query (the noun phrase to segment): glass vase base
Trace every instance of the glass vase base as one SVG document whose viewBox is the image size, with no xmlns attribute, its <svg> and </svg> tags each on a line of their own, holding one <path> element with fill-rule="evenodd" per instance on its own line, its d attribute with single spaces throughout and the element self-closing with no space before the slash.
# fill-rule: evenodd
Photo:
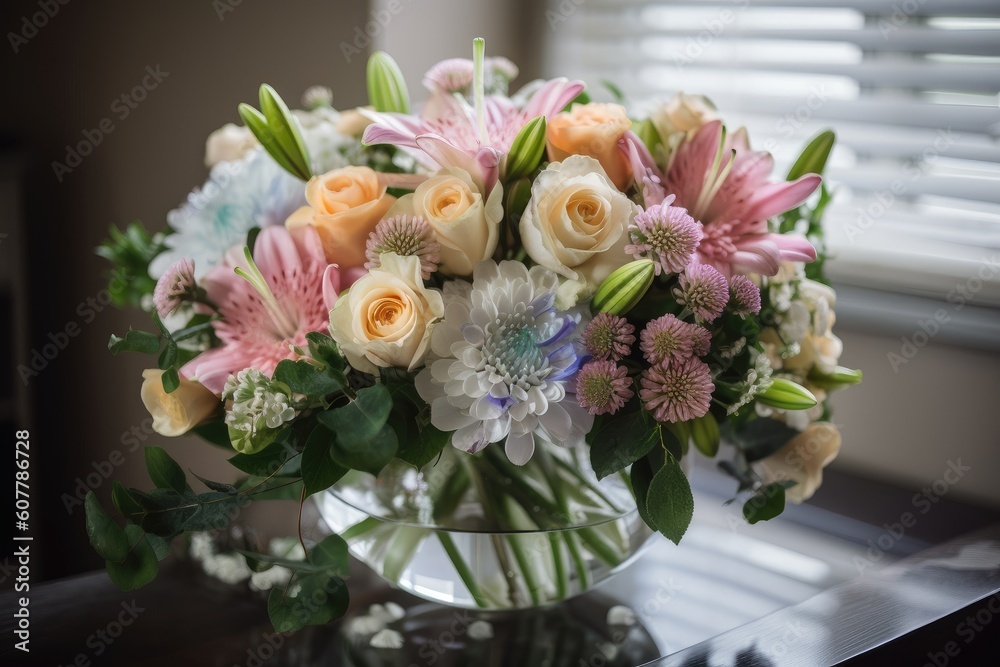
<svg viewBox="0 0 1000 667">
<path fill-rule="evenodd" d="M 339 631 L 320 652 L 340 660 L 316 664 L 341 664 L 351 667 L 408 667 L 433 664 L 437 667 L 496 667 L 511 665 L 522 667 L 633 667 L 662 657 L 656 641 L 641 624 L 608 625 L 608 611 L 619 603 L 598 592 L 591 592 L 567 601 L 537 609 L 489 611 L 459 609 L 417 599 L 397 591 L 387 591 L 383 598 L 374 602 L 378 607 L 363 609 L 344 618 Z M 372 615 L 379 615 L 388 603 L 396 603 L 406 612 L 404 616 L 381 627 L 371 623 Z M 398 648 L 380 646 L 395 641 Z"/>
</svg>

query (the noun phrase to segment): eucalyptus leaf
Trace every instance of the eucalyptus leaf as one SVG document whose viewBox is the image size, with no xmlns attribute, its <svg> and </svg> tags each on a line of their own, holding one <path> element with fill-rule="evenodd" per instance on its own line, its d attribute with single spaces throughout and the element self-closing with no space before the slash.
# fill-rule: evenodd
<svg viewBox="0 0 1000 667">
<path fill-rule="evenodd" d="M 346 379 L 342 372 L 336 371 L 328 367 L 321 368 L 304 360 L 282 360 L 277 366 L 273 376 L 274 380 L 284 383 L 295 393 L 304 395 L 311 399 L 321 399 L 331 394 L 342 390 L 346 385 Z"/>
<path fill-rule="evenodd" d="M 389 391 L 383 383 L 359 390 L 355 399 L 345 406 L 320 413 L 317 418 L 324 425 L 335 433 L 339 443 L 364 443 L 372 439 L 382 430 L 386 423 L 393 405 Z"/>
<path fill-rule="evenodd" d="M 91 544 L 94 549 L 101 557 L 111 561 L 120 561 L 124 559 L 129 549 L 129 543 L 125 531 L 113 521 L 104 510 L 93 491 L 89 491 L 85 498 L 86 530 Z"/>
<path fill-rule="evenodd" d="M 785 508 L 785 486 L 781 483 L 772 483 L 762 487 L 744 504 L 742 512 L 746 520 L 751 524 L 772 519 L 780 515 Z"/>
<path fill-rule="evenodd" d="M 176 367 L 165 369 L 161 377 L 161 383 L 164 390 L 167 394 L 174 392 L 180 385 L 180 378 Z"/>
<path fill-rule="evenodd" d="M 396 456 L 401 460 L 419 469 L 433 461 L 449 443 L 452 433 L 441 431 L 429 423 L 419 430 L 416 439 L 401 440 Z"/>
<path fill-rule="evenodd" d="M 154 446 L 145 447 L 145 459 L 148 473 L 156 488 L 172 489 L 180 494 L 183 494 L 190 491 L 185 474 L 182 469 L 163 448 Z"/>
<path fill-rule="evenodd" d="M 349 555 L 347 542 L 338 535 L 330 535 L 313 547 L 309 553 L 309 559 L 314 565 L 326 568 L 340 576 L 346 576 L 349 569 Z"/>
<path fill-rule="evenodd" d="M 137 525 L 131 524 L 125 527 L 125 533 L 131 546 L 126 555 L 119 560 L 106 559 L 106 565 L 109 576 L 114 583 L 123 591 L 130 591 L 144 586 L 155 578 L 158 571 L 158 559 L 143 530 Z"/>
<path fill-rule="evenodd" d="M 335 462 L 344 467 L 364 471 L 376 475 L 396 456 L 398 445 L 398 439 L 392 427 L 387 424 L 369 440 L 355 440 L 338 434 L 332 449 L 332 455 Z"/>
<path fill-rule="evenodd" d="M 241 471 L 254 476 L 263 478 L 273 475 L 277 477 L 288 476 L 294 476 L 299 474 L 301 461 L 298 451 L 282 442 L 276 442 L 253 454 L 245 454 L 239 453 L 228 459 L 229 463 Z"/>
<path fill-rule="evenodd" d="M 590 454 L 592 467 L 599 479 L 615 473 L 645 456 L 660 442 L 660 429 L 653 419 L 644 411 L 620 412 L 614 416 L 601 418 L 595 425 L 587 439 L 591 447 Z M 668 432 L 665 436 L 673 438 Z"/>
<path fill-rule="evenodd" d="M 349 602 L 349 598 L 346 585 L 342 579 L 321 574 L 303 577 L 299 582 L 299 591 L 296 597 L 291 597 L 284 589 L 272 588 L 268 600 L 268 614 L 275 631 L 281 633 L 298 631 L 307 625 L 322 625 L 342 616 L 346 612 Z"/>
<path fill-rule="evenodd" d="M 302 456 L 301 470 L 306 497 L 327 489 L 347 473 L 348 469 L 335 463 L 331 455 L 331 449 L 336 439 L 329 429 L 322 426 L 317 426 L 306 441 Z"/>
<path fill-rule="evenodd" d="M 121 352 L 138 352 L 146 354 L 154 354 L 159 350 L 160 344 L 160 336 L 156 334 L 143 331 L 130 329 L 123 338 L 113 335 L 111 335 L 108 345 L 109 350 L 114 356 Z"/>
</svg>

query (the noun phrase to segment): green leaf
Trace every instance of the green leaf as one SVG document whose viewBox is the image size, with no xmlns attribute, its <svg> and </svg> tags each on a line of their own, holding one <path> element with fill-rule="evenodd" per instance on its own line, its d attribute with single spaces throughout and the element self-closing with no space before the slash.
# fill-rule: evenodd
<svg viewBox="0 0 1000 667">
<path fill-rule="evenodd" d="M 324 573 L 331 573 L 331 568 L 315 564 L 305 560 L 294 560 L 279 556 L 275 556 L 237 549 L 237 552 L 244 556 L 250 569 L 256 572 L 266 571 L 274 566 L 278 566 L 305 574 Z"/>
<path fill-rule="evenodd" d="M 615 416 L 600 419 L 588 436 L 588 441 L 591 446 L 590 456 L 593 469 L 599 480 L 625 468 L 648 454 L 660 442 L 659 425 L 643 410 L 617 413 Z"/>
<path fill-rule="evenodd" d="M 606 79 L 600 80 L 600 84 L 610 92 L 617 104 L 625 104 L 625 95 L 621 88 L 611 81 Z"/>
<path fill-rule="evenodd" d="M 161 369 L 169 369 L 177 364 L 178 354 L 178 349 L 176 343 L 172 340 L 168 340 L 167 345 L 165 346 L 158 359 L 158 367 Z"/>
<path fill-rule="evenodd" d="M 196 496 L 194 501 L 197 505 L 196 511 L 189 516 L 182 524 L 181 528 L 184 532 L 218 530 L 226 527 L 239 516 L 241 510 L 251 502 L 250 498 L 243 494 L 236 495 L 215 491 L 211 491 Z"/>
<path fill-rule="evenodd" d="M 142 508 L 132 497 L 119 480 L 114 480 L 112 490 L 112 500 L 115 506 L 124 517 L 129 520 L 134 520 L 133 516 L 142 512 Z"/>
<path fill-rule="evenodd" d="M 290 447 L 286 447 L 284 443 L 277 442 L 254 454 L 243 454 L 239 453 L 229 459 L 229 463 L 243 472 L 257 477 L 280 476 L 293 476 L 298 474 L 300 461 L 298 457 L 299 452 Z"/>
<path fill-rule="evenodd" d="M 178 371 L 176 367 L 172 367 L 165 370 L 161 376 L 161 383 L 164 390 L 167 394 L 174 392 L 180 385 L 180 379 Z"/>
<path fill-rule="evenodd" d="M 146 354 L 154 354 L 159 350 L 160 344 L 160 336 L 152 333 L 143 331 L 130 329 L 126 334 L 124 338 L 119 337 L 112 334 L 107 347 L 114 356 L 121 352 L 138 352 Z"/>
<path fill-rule="evenodd" d="M 253 501 L 291 500 L 299 502 L 304 486 L 301 479 L 291 480 L 287 478 L 276 478 L 270 480 L 259 487 L 252 493 Z M 250 478 L 242 488 L 246 488 L 262 481 L 257 478 Z"/>
<path fill-rule="evenodd" d="M 783 484 L 777 482 L 766 485 L 757 491 L 743 506 L 743 514 L 746 520 L 751 524 L 772 519 L 781 514 L 785 506 L 785 488 Z"/>
<path fill-rule="evenodd" d="M 329 336 L 320 332 L 311 332 L 306 334 L 306 338 L 308 342 L 310 353 L 314 360 L 324 363 L 331 369 L 337 371 L 343 371 L 346 366 L 346 362 L 339 349 L 335 341 Z"/>
<path fill-rule="evenodd" d="M 217 492 L 229 494 L 231 495 L 239 492 L 237 488 L 231 484 L 225 483 L 215 482 L 202 477 L 192 472 L 192 474 L 207 487 L 212 490 Z"/>
<path fill-rule="evenodd" d="M 212 444 L 231 450 L 232 448 L 228 433 L 228 427 L 223 420 L 218 420 L 202 424 L 192 429 L 189 433 L 192 433 Z"/>
<path fill-rule="evenodd" d="M 163 448 L 155 446 L 145 447 L 145 461 L 150 478 L 157 488 L 172 489 L 180 494 L 190 491 L 187 483 L 185 474 L 182 469 Z"/>
<path fill-rule="evenodd" d="M 109 576 L 114 583 L 123 591 L 131 591 L 139 588 L 149 583 L 155 578 L 158 571 L 158 559 L 143 530 L 138 525 L 130 524 L 125 529 L 128 541 L 132 546 L 128 553 L 119 561 L 108 559 L 106 565 Z"/>
<path fill-rule="evenodd" d="M 813 173 L 822 175 L 825 166 L 835 142 L 835 135 L 833 131 L 827 130 L 817 135 L 805 148 L 789 171 L 786 180 L 791 181 L 796 180 L 804 175 Z"/>
<path fill-rule="evenodd" d="M 374 438 L 381 430 L 386 423 L 393 405 L 389 391 L 383 383 L 357 391 L 357 398 L 344 407 L 322 412 L 318 416 L 319 421 L 335 433 L 339 442 L 366 442 Z"/>
<path fill-rule="evenodd" d="M 338 535 L 330 535 L 313 547 L 309 553 L 309 559 L 313 564 L 327 569 L 339 576 L 346 576 L 349 569 L 348 543 Z"/>
<path fill-rule="evenodd" d="M 370 440 L 360 441 L 337 436 L 332 449 L 332 456 L 334 461 L 341 466 L 352 469 L 361 470 L 376 475 L 395 457 L 398 447 L 398 439 L 392 427 L 387 424 Z"/>
<path fill-rule="evenodd" d="M 513 181 L 530 175 L 539 165 L 544 155 L 546 144 L 546 122 L 544 116 L 539 116 L 528 122 L 519 132 L 512 143 L 507 157 L 505 179 L 509 181 Z"/>
<path fill-rule="evenodd" d="M 124 559 L 129 549 L 129 543 L 124 530 L 114 522 L 104 510 L 93 491 L 89 491 L 85 498 L 86 529 L 91 545 L 99 555 L 107 560 L 120 561 Z"/>
<path fill-rule="evenodd" d="M 306 497 L 327 489 L 347 473 L 348 469 L 335 463 L 331 456 L 331 450 L 336 437 L 329 430 L 320 424 L 312 432 L 306 441 L 302 456 L 302 463 L 301 468 Z"/>
<path fill-rule="evenodd" d="M 158 560 L 163 560 L 172 553 L 171 541 L 160 536 L 150 533 L 146 533 L 145 538 L 152 548 Z"/>
<path fill-rule="evenodd" d="M 677 545 L 689 526 L 693 516 L 694 501 L 688 480 L 676 459 L 672 456 L 667 456 L 663 466 L 653 477 L 650 483 L 646 504 L 647 511 L 654 522 L 659 532 Z"/>
<path fill-rule="evenodd" d="M 146 531 L 158 535 L 171 537 L 183 532 L 186 521 L 198 511 L 198 504 L 192 496 L 180 494 L 171 489 L 164 489 L 158 488 L 147 492 L 143 492 L 133 489 L 129 489 L 129 495 L 141 508 L 141 513 L 131 518 Z"/>
<path fill-rule="evenodd" d="M 653 469 L 647 457 L 640 459 L 633 464 L 630 473 L 630 479 L 637 506 L 638 513 L 645 523 L 653 530 L 658 530 L 653 518 L 647 510 L 647 502 L 650 484 L 653 478 Z"/>
<path fill-rule="evenodd" d="M 800 432 L 777 420 L 766 418 L 760 418 L 747 423 L 735 436 L 736 443 L 749 463 L 764 459 L 776 452 Z"/>
<path fill-rule="evenodd" d="M 341 391 L 346 386 L 346 379 L 341 372 L 332 370 L 328 367 L 320 368 L 304 360 L 282 360 L 276 367 L 273 378 L 287 385 L 294 393 L 303 394 L 312 399 L 321 399 L 335 392 Z"/>
<path fill-rule="evenodd" d="M 402 440 L 396 454 L 397 458 L 419 469 L 433 461 L 450 441 L 451 433 L 442 431 L 428 423 L 420 430 L 417 438 L 413 440 Z"/>
<path fill-rule="evenodd" d="M 323 625 L 344 615 L 350 602 L 346 585 L 342 579 L 322 574 L 315 574 L 303 578 L 299 581 L 300 589 L 296 597 L 287 596 L 285 589 L 272 588 L 268 600 L 268 614 L 275 631 L 280 633 L 297 631 L 308 625 Z"/>
</svg>

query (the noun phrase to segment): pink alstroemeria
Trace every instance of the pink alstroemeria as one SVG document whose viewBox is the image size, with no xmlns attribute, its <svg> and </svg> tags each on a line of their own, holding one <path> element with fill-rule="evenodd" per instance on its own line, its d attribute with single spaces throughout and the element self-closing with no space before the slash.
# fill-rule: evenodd
<svg viewBox="0 0 1000 667">
<path fill-rule="evenodd" d="M 197 381 L 215 393 L 220 395 L 229 376 L 247 368 L 255 368 L 270 377 L 280 360 L 299 358 L 292 347 L 307 348 L 306 333 L 326 330 L 329 324 L 329 312 L 347 281 L 336 266 L 327 263 L 319 236 L 314 229 L 306 227 L 290 232 L 282 225 L 263 228 L 255 242 L 252 264 L 237 252 L 229 252 L 225 263 L 208 273 L 202 281 L 210 302 L 216 304 L 221 318 L 212 325 L 223 346 L 203 352 L 180 369 L 182 376 Z M 237 268 L 252 278 L 243 278 L 235 272 Z"/>
<path fill-rule="evenodd" d="M 373 123 L 364 131 L 363 140 L 365 144 L 393 144 L 408 152 L 421 164 L 430 169 L 457 167 L 468 172 L 484 193 L 489 193 L 498 180 L 501 163 L 518 133 L 530 121 L 539 116 L 549 117 L 559 112 L 584 89 L 583 82 L 558 78 L 546 82 L 535 92 L 523 107 L 518 107 L 508 96 L 484 96 L 482 113 L 462 97 L 435 90 L 424 104 L 420 116 L 403 114 L 362 111 Z"/>
<path fill-rule="evenodd" d="M 818 174 L 807 174 L 792 182 L 771 182 L 769 178 L 774 162 L 769 153 L 751 150 L 744 129 L 728 136 L 719 120 L 703 125 L 693 138 L 682 143 L 677 150 L 665 175 L 660 172 L 649 152 L 638 138 L 630 133 L 620 141 L 621 148 L 630 159 L 647 207 L 659 203 L 669 194 L 676 195 L 673 205 L 686 208 L 692 217 L 702 224 L 704 235 L 695 254 L 695 261 L 713 266 L 726 276 L 750 272 L 774 276 L 784 261 L 810 262 L 816 259 L 816 250 L 809 241 L 801 237 L 768 232 L 768 219 L 797 207 L 818 187 L 822 179 Z"/>
</svg>

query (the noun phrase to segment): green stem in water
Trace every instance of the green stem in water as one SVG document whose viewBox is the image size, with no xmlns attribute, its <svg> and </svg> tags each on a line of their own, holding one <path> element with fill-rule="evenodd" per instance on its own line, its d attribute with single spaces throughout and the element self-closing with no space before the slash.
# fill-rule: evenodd
<svg viewBox="0 0 1000 667">
<path fill-rule="evenodd" d="M 430 531 L 425 528 L 419 528 L 411 526 L 398 526 L 387 549 L 387 555 L 383 565 L 383 576 L 390 581 L 399 581 L 403 572 L 411 560 L 416 550 Z"/>
<path fill-rule="evenodd" d="M 466 586 L 477 605 L 481 608 L 488 608 L 489 604 L 477 585 L 473 574 L 465 562 L 455 544 L 450 534 L 445 531 L 436 531 L 442 545 L 451 560 L 463 582 Z"/>
<path fill-rule="evenodd" d="M 550 531 L 548 535 L 554 566 L 557 590 L 556 594 L 558 599 L 565 599 L 568 594 L 569 583 L 563 555 L 563 545 L 558 532 Z"/>
<path fill-rule="evenodd" d="M 362 521 L 347 528 L 340 534 L 341 538 L 348 542 L 355 538 L 368 533 L 382 525 L 383 522 L 373 517 L 367 517 Z"/>
<path fill-rule="evenodd" d="M 580 583 L 581 590 L 587 590 L 590 585 L 590 579 L 588 570 L 580 552 L 577 536 L 573 531 L 564 531 L 563 536 L 573 560 L 578 579 Z"/>
</svg>

